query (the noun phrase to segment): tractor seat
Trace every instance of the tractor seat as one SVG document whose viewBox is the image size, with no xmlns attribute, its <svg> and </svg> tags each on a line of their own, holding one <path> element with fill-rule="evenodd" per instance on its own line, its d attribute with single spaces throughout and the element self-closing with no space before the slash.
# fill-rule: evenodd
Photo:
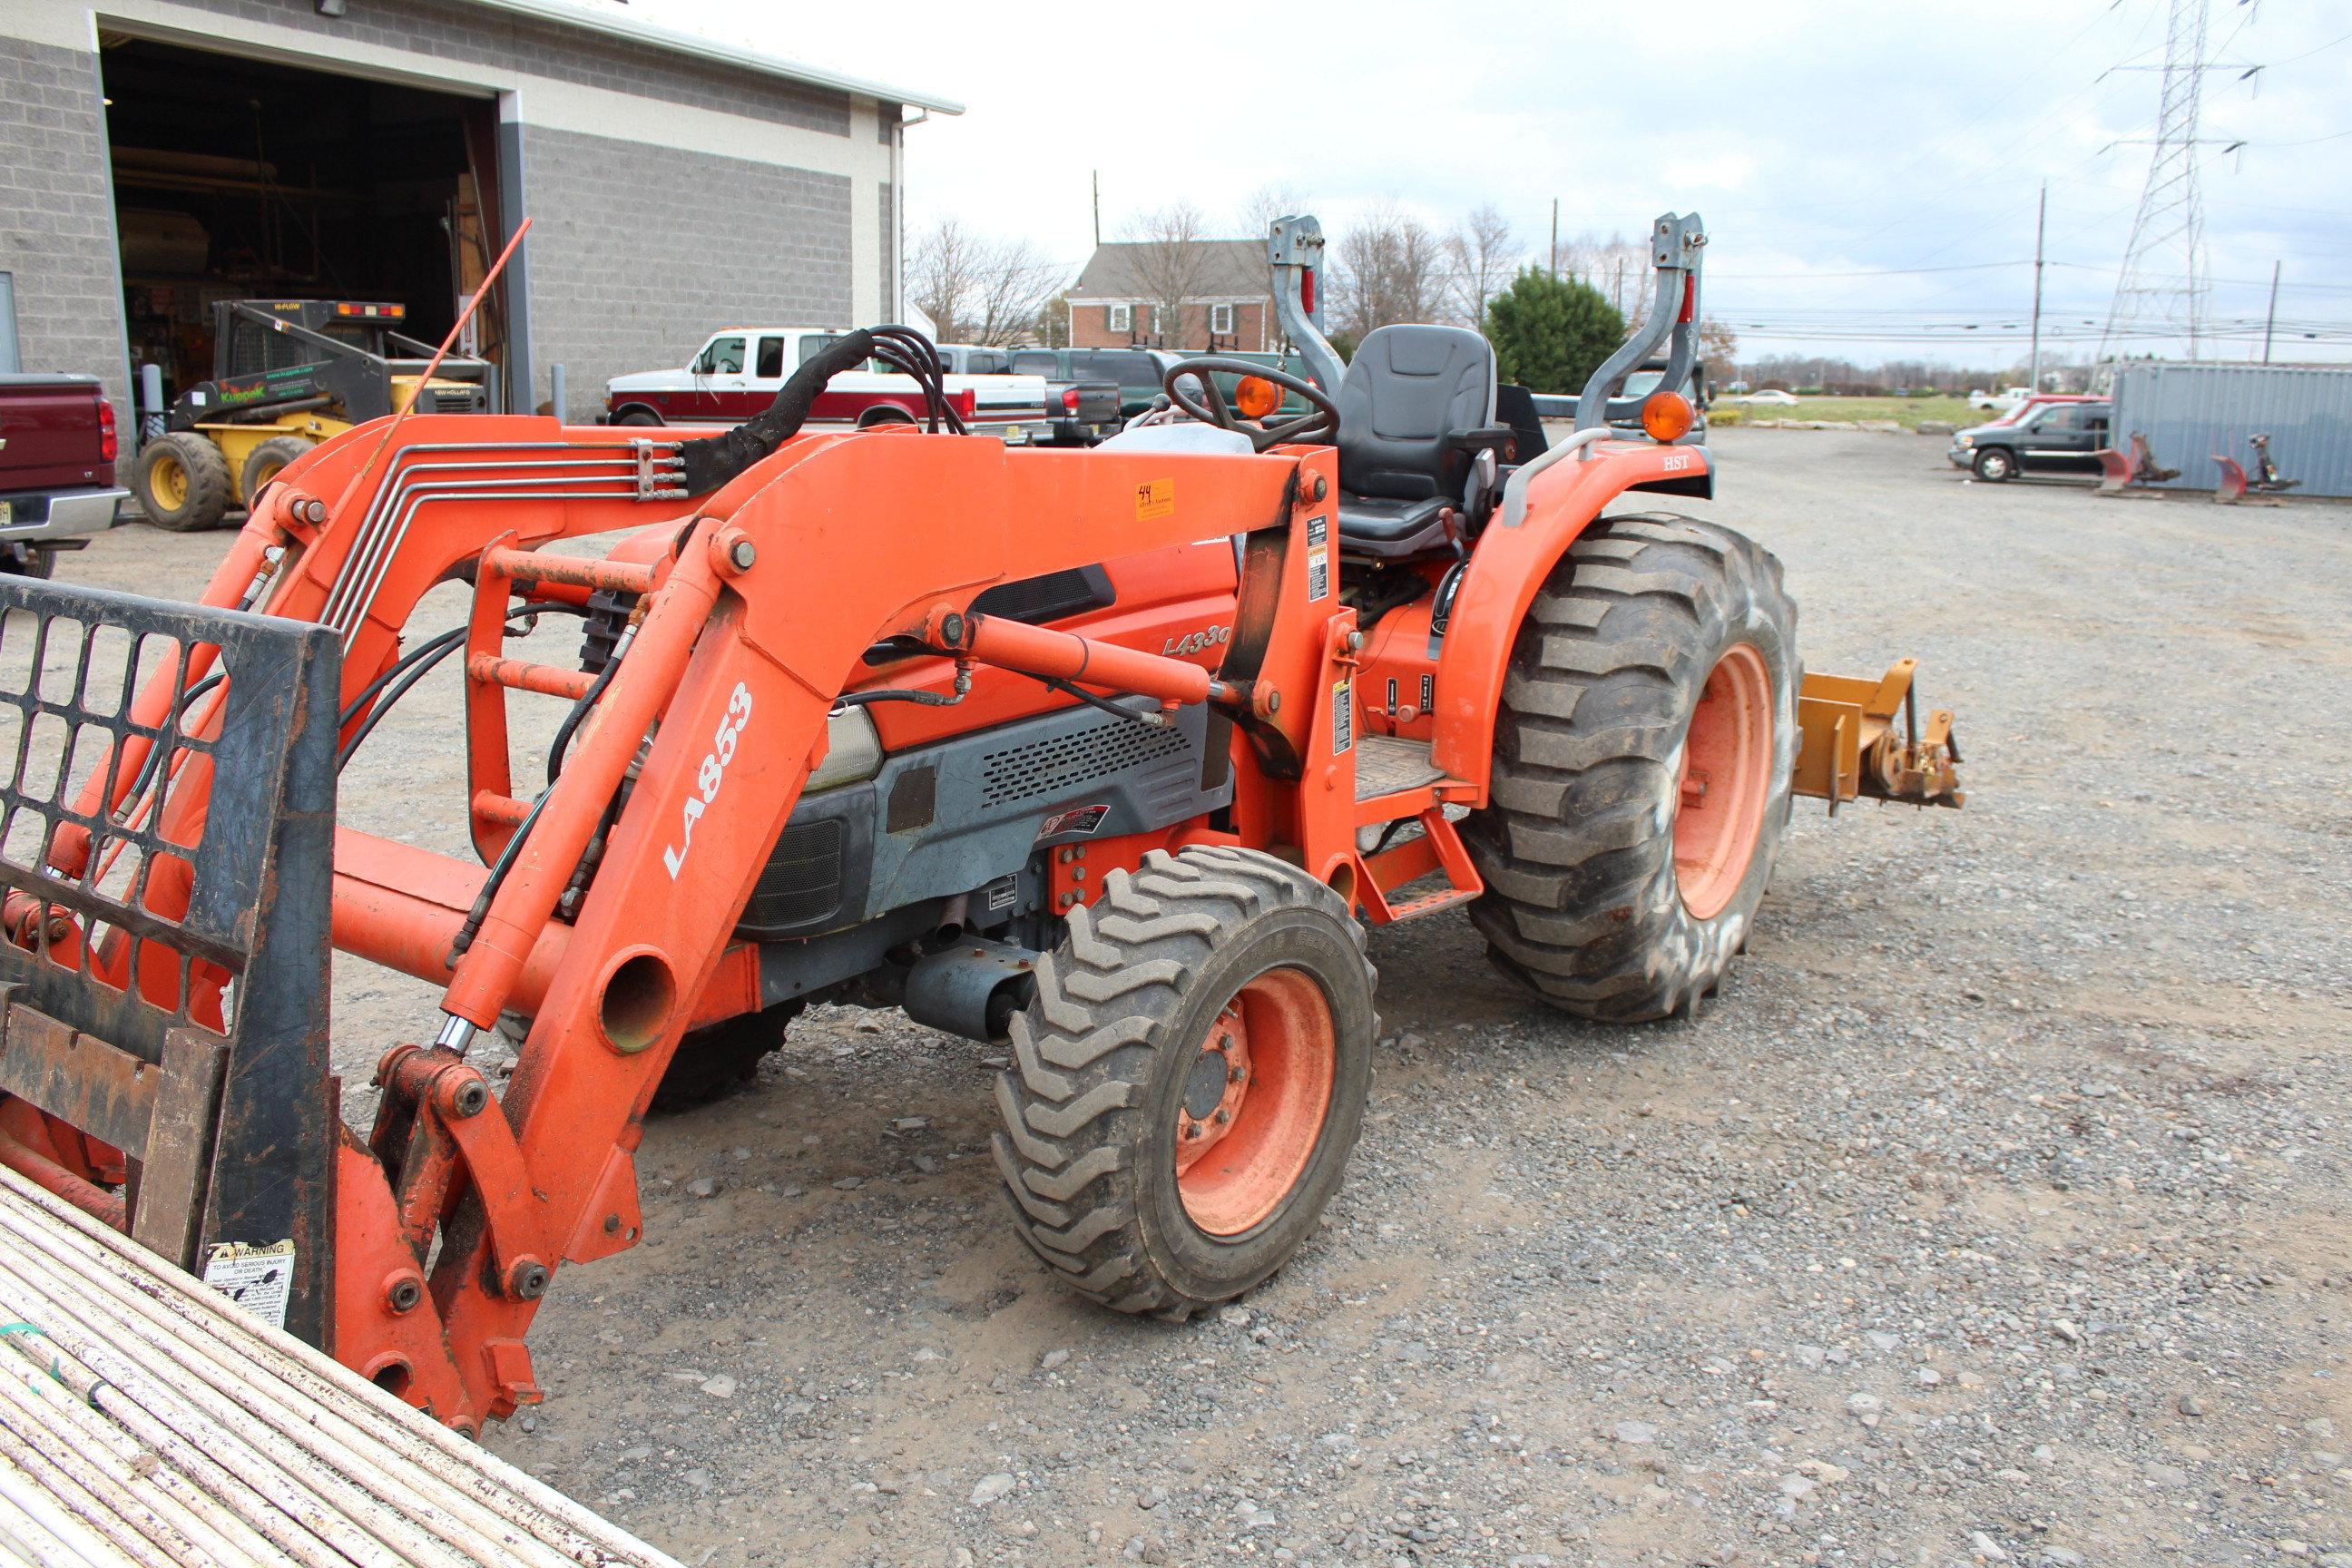
<svg viewBox="0 0 2352 1568">
<path fill-rule="evenodd" d="M 1449 508 L 1461 512 L 1472 453 L 1462 438 L 1492 431 L 1496 412 L 1496 370 L 1493 347 L 1481 334 L 1462 328 L 1402 323 L 1376 329 L 1362 340 L 1339 389 L 1339 529 L 1343 548 L 1353 553 L 1391 559 L 1426 552 L 1448 542 L 1443 515 Z"/>
</svg>

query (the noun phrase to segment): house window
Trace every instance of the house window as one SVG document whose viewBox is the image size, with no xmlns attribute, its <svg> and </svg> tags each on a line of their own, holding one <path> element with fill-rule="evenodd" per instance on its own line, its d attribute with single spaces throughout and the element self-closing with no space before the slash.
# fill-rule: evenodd
<svg viewBox="0 0 2352 1568">
<path fill-rule="evenodd" d="M 1115 333 L 1132 331 L 1132 305 L 1124 303 L 1107 306 L 1108 329 Z"/>
<path fill-rule="evenodd" d="M 1229 336 L 1234 332 L 1235 307 L 1230 303 L 1212 305 L 1209 311 L 1211 333 Z"/>
</svg>

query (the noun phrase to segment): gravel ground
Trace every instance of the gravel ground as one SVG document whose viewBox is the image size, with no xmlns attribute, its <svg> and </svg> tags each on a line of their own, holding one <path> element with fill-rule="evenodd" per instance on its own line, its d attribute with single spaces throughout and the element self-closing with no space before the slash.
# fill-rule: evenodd
<svg viewBox="0 0 2352 1568">
<path fill-rule="evenodd" d="M 558 1279 L 532 1338 L 548 1403 L 488 1436 L 493 1447 L 696 1565 L 1166 1563 L 1593 1564 L 2328 1563 L 2352 1568 L 2352 1258 L 2346 1255 L 2347 732 L 2352 509 L 2312 503 L 2225 512 L 2197 500 L 2095 500 L 2082 485 L 1965 483 L 1936 442 L 1904 437 L 1727 429 L 1717 436 L 1726 500 L 1698 510 L 1752 530 L 1784 559 L 1813 666 L 1864 674 L 1916 652 L 1930 702 L 1958 710 L 1970 800 L 1964 813 L 1801 808 L 1745 963 L 1699 1022 L 1619 1030 L 1581 1025 L 1529 1004 L 1488 969 L 1466 922 L 1453 915 L 1373 934 L 1385 1024 L 1370 1123 L 1320 1238 L 1247 1300 L 1186 1327 L 1118 1320 L 1058 1290 L 1012 1236 L 987 1156 L 986 1050 L 878 1014 L 817 1012 L 750 1092 L 648 1129 L 643 1246 Z M 345 782 L 351 819 L 444 845 L 415 803 L 458 798 L 453 696 L 439 690 L 384 732 Z M 385 1045 L 428 1026 L 431 999 L 411 983 L 350 963 L 338 970 L 339 1050 L 355 1081 Z M 127 529 L 66 563 L 66 577 L 183 592 L 226 543 Z"/>
</svg>

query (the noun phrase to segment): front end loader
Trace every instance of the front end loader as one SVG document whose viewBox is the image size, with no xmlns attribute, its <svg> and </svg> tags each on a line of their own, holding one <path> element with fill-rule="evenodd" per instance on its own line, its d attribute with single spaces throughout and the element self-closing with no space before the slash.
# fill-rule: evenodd
<svg viewBox="0 0 2352 1568">
<path fill-rule="evenodd" d="M 1378 1026 L 1364 929 L 1465 906 L 1511 979 L 1576 1015 L 1632 1021 L 1689 1013 L 1724 977 L 1754 917 L 1793 794 L 1958 805 L 1948 714 L 1909 723 L 1909 664 L 1874 683 L 1799 681 L 1792 611 L 1773 557 L 1731 530 L 1643 507 L 1633 493 L 1707 493 L 1714 471 L 1687 403 L 1703 230 L 1670 216 L 1654 232 L 1657 302 L 1644 329 L 1593 378 L 1565 440 L 1510 419 L 1482 341 L 1450 328 L 1384 328 L 1341 368 L 1316 325 L 1321 234 L 1311 218 L 1276 225 L 1268 264 L 1314 380 L 1199 358 L 1171 368 L 1165 405 L 1093 450 L 1024 450 L 960 433 L 928 342 L 902 328 L 853 331 L 743 427 L 696 439 L 529 417 L 410 413 L 360 426 L 290 460 L 268 486 L 200 604 L 175 605 L 48 584 L 0 582 L 0 720 L 14 742 L 0 824 L 0 1160 L 465 1431 L 542 1396 L 525 1341 L 556 1276 L 640 1238 L 635 1159 L 648 1110 L 740 1079 L 814 1001 L 896 1005 L 932 1027 L 1007 1046 L 994 1150 L 1017 1234 L 1046 1268 L 1109 1308 L 1179 1320 L 1260 1283 L 1310 1237 L 1360 1129 Z M 467 857 L 444 857 L 334 822 L 336 779 L 386 709 L 444 658 L 465 687 Z M 384 963 L 442 986 L 439 1012 L 379 1049 L 373 1126 L 345 1126 L 328 1051 L 332 952 Z M 799 428 L 828 375 L 876 357 L 929 388 L 930 426 L 809 435 Z M 548 615 L 583 622 L 577 664 L 534 662 L 509 641 Z M 510 705 L 559 703 L 565 716 L 547 757 L 513 755 Z M 463 625 L 431 636 L 410 628 L 425 592 L 455 581 L 471 595 Z M 503 1089 L 468 1057 L 483 1030 L 521 1038 Z M 1661 389 L 1626 400 L 1624 376 L 1663 352 Z M 601 556 L 554 547 L 617 532 Z"/>
</svg>

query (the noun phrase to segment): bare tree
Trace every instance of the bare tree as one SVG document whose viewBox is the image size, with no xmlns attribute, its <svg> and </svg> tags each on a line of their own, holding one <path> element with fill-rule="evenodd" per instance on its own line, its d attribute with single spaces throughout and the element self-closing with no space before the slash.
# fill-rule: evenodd
<svg viewBox="0 0 2352 1568">
<path fill-rule="evenodd" d="M 1237 210 L 1241 234 L 1253 238 L 1265 238 L 1275 219 L 1302 214 L 1307 209 L 1307 201 L 1294 186 L 1275 181 L 1259 186 L 1242 201 Z"/>
<path fill-rule="evenodd" d="M 1494 205 L 1486 204 L 1469 214 L 1461 226 L 1446 236 L 1445 251 L 1453 275 L 1451 284 L 1454 310 L 1458 318 L 1475 330 L 1483 327 L 1488 300 L 1507 286 L 1517 268 L 1521 249 L 1506 217 Z"/>
<path fill-rule="evenodd" d="M 1444 244 L 1426 225 L 1385 200 L 1376 205 L 1338 241 L 1334 258 L 1338 279 L 1336 319 L 1340 331 L 1358 341 L 1380 325 L 1434 320 L 1441 312 L 1447 282 Z"/>
<path fill-rule="evenodd" d="M 1716 318 L 1707 317 L 1701 320 L 1696 331 L 1698 357 L 1712 368 L 1717 377 L 1727 377 L 1737 362 L 1738 338 L 1732 329 Z"/>
<path fill-rule="evenodd" d="M 1563 270 L 1600 290 L 1626 321 L 1629 331 L 1639 327 L 1648 312 L 1653 289 L 1649 252 L 1644 243 L 1627 240 L 1622 234 L 1612 234 L 1605 239 L 1590 231 L 1562 244 L 1559 266 Z"/>
<path fill-rule="evenodd" d="M 1066 283 L 1066 269 L 1043 258 L 1027 241 L 992 241 L 966 230 L 958 219 L 947 217 L 924 233 L 915 243 L 908 262 L 908 298 L 929 320 L 941 341 L 992 346 L 1007 346 L 1034 333 L 1042 310 Z"/>
<path fill-rule="evenodd" d="M 1145 302 L 1155 310 L 1150 331 L 1169 344 L 1181 342 L 1184 301 L 1201 297 L 1210 280 L 1213 258 L 1204 215 L 1189 201 L 1181 201 L 1130 222 L 1124 231 L 1126 240 L 1134 247 L 1129 267 Z M 1140 321 L 1135 330 L 1144 331 Z"/>
</svg>

